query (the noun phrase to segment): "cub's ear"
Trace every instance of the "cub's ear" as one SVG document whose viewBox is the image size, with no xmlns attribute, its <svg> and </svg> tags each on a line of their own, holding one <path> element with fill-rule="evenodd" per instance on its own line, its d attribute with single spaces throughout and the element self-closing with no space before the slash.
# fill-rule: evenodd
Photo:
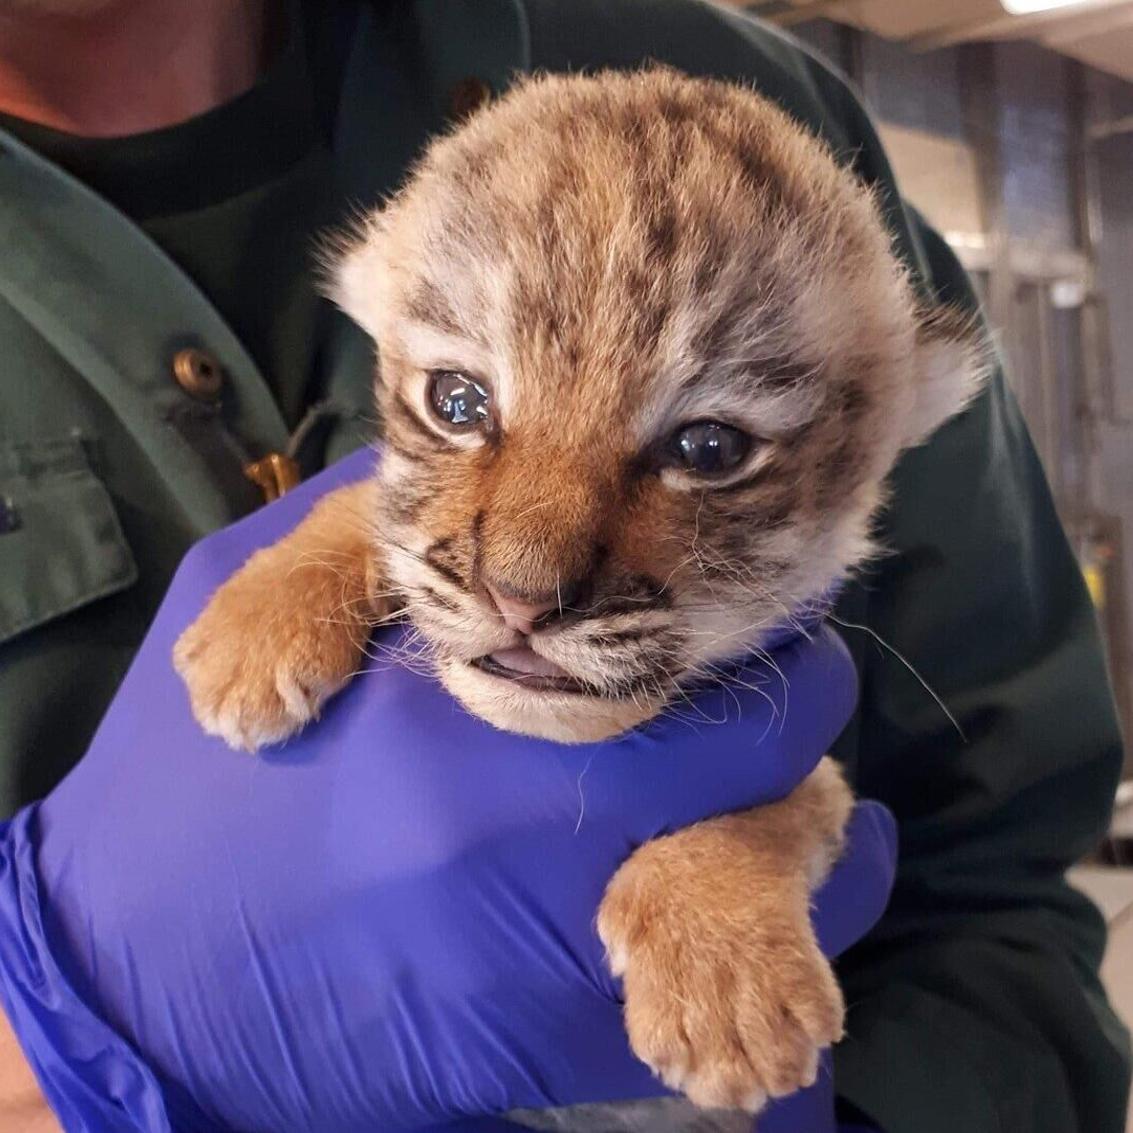
<svg viewBox="0 0 1133 1133">
<path fill-rule="evenodd" d="M 940 307 L 922 311 L 918 320 L 914 365 L 916 399 L 908 420 L 904 445 L 911 447 L 920 444 L 949 419 L 961 412 L 980 391 L 991 373 L 995 362 L 993 347 L 977 317 L 952 307 Z"/>
<path fill-rule="evenodd" d="M 328 236 L 317 251 L 320 290 L 346 314 L 372 337 L 376 337 L 380 313 L 383 309 L 386 279 L 383 240 L 386 228 L 384 213 L 379 209 L 360 217 L 346 229 Z"/>
</svg>

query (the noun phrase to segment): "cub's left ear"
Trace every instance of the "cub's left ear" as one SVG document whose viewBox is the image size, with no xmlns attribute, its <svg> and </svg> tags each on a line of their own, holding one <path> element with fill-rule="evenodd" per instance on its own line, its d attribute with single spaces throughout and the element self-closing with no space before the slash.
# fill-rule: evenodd
<svg viewBox="0 0 1133 1133">
<path fill-rule="evenodd" d="M 923 442 L 945 422 L 962 411 L 980 391 L 993 369 L 995 353 L 977 317 L 950 307 L 940 307 L 921 312 L 918 322 L 914 366 L 915 402 L 907 424 L 905 446 L 914 446 Z"/>
</svg>

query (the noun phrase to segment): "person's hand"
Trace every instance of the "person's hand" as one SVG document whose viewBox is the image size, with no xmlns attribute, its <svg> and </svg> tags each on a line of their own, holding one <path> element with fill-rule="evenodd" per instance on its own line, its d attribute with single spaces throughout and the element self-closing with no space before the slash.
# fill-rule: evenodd
<svg viewBox="0 0 1133 1133">
<path fill-rule="evenodd" d="M 563 746 L 501 733 L 464 713 L 429 677 L 401 664 L 410 635 L 395 629 L 375 641 L 373 666 L 330 705 L 322 722 L 288 744 L 256 758 L 236 754 L 198 729 L 169 658 L 174 641 L 218 583 L 250 553 L 292 525 L 317 493 L 364 471 L 359 457 L 190 552 L 130 673 L 83 762 L 48 799 L 11 820 L 0 843 L 0 971 L 5 1009 L 53 1107 L 69 1131 L 244 1130 L 391 1133 L 524 1108 L 664 1093 L 629 1051 L 621 1021 L 618 984 L 608 974 L 592 922 L 607 879 L 640 842 L 703 817 L 780 798 L 809 773 L 851 713 L 855 688 L 852 666 L 839 640 L 826 628 L 780 647 L 773 667 L 753 663 L 733 685 L 709 689 L 642 730 L 604 744 Z M 825 950 L 835 953 L 865 932 L 885 906 L 894 855 L 892 823 L 881 809 L 863 804 L 852 822 L 851 849 L 818 901 L 818 925 Z M 792 1103 L 830 1125 L 792 1123 L 795 1133 L 832 1128 L 828 1082 Z"/>
</svg>

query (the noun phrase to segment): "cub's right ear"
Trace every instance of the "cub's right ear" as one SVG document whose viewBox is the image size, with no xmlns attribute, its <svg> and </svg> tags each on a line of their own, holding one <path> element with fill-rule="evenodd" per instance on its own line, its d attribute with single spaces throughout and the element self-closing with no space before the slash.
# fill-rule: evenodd
<svg viewBox="0 0 1133 1133">
<path fill-rule="evenodd" d="M 948 420 L 962 411 L 981 390 L 992 372 L 995 364 L 994 349 L 978 317 L 951 307 L 937 307 L 922 312 L 918 320 L 914 377 L 916 399 L 908 420 L 904 445 L 910 447 L 920 444 Z"/>
<path fill-rule="evenodd" d="M 319 252 L 321 291 L 373 338 L 377 335 L 379 313 L 383 307 L 385 213 L 381 210 L 375 210 L 360 218 L 347 229 L 328 238 Z"/>
</svg>

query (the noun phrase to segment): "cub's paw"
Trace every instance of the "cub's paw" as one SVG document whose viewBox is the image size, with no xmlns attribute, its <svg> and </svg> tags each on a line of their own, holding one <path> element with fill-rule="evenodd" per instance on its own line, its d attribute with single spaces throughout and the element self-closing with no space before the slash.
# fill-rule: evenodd
<svg viewBox="0 0 1133 1133">
<path fill-rule="evenodd" d="M 809 919 L 805 880 L 759 893 L 746 888 L 732 894 L 726 878 L 686 876 L 687 886 L 648 854 L 659 842 L 643 846 L 614 876 L 600 910 L 597 927 L 614 974 L 623 977 L 626 1026 L 632 1049 L 670 1089 L 679 1090 L 700 1107 L 759 1111 L 768 1099 L 787 1095 L 816 1081 L 820 1051 L 843 1036 L 844 1001 L 829 964 L 819 950 Z"/>
<path fill-rule="evenodd" d="M 223 738 L 232 748 L 251 750 L 286 739 L 317 716 L 325 701 L 344 686 L 358 669 L 370 623 L 364 616 L 364 591 L 321 563 L 299 564 L 285 546 L 260 551 L 214 595 L 197 621 L 184 632 L 174 648 L 174 666 L 187 685 L 194 715 L 207 733 Z"/>
</svg>

